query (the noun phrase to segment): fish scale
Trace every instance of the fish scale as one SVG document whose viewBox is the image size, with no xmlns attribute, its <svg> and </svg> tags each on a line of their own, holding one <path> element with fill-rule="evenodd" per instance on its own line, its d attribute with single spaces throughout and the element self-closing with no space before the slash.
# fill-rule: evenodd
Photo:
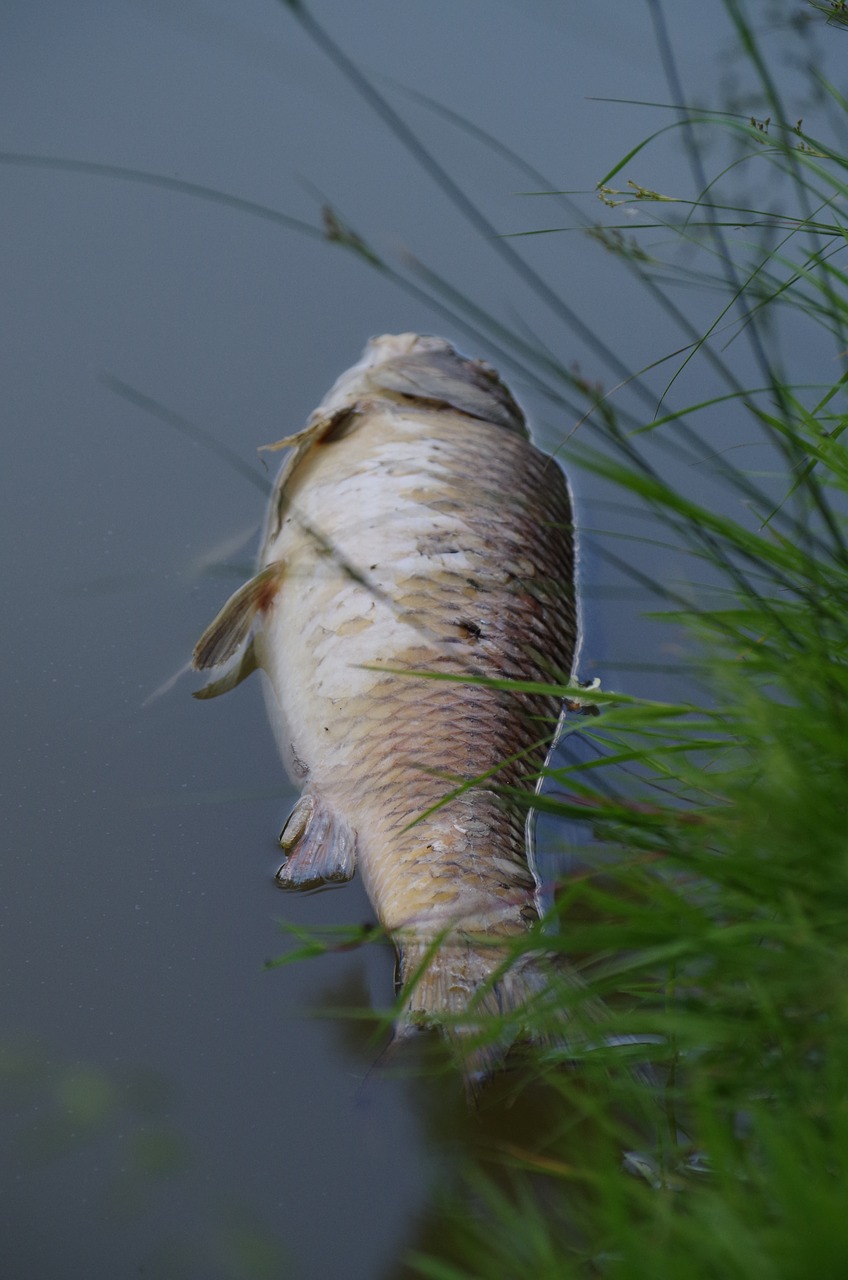
<svg viewBox="0 0 848 1280">
<path fill-rule="evenodd" d="M 415 674 L 565 682 L 571 675 L 576 639 L 572 516 L 568 488 L 557 465 L 532 445 L 517 404 L 489 366 L 463 359 L 442 339 L 397 335 L 374 339 L 296 436 L 275 488 L 257 576 L 232 597 L 196 647 L 195 666 L 208 668 L 234 657 L 235 668 L 200 695 L 228 690 L 257 666 L 265 673 L 266 704 L 289 772 L 305 792 L 281 837 L 288 857 L 277 878 L 288 888 L 344 879 L 359 870 L 378 917 L 396 941 L 407 998 L 397 1034 L 423 1023 L 460 1017 L 473 1026 L 474 1011 L 487 1006 L 515 1015 L 545 982 L 544 959 L 533 954 L 504 971 L 505 942 L 524 933 L 537 917 L 534 877 L 528 864 L 526 809 L 509 790 L 531 790 L 555 733 L 560 700 Z"/>
</svg>

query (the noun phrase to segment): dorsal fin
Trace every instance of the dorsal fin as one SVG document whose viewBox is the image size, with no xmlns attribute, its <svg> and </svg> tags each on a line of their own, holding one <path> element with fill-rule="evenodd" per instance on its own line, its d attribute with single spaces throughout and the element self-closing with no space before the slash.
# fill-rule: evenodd
<svg viewBox="0 0 848 1280">
<path fill-rule="evenodd" d="M 235 654 L 247 639 L 257 614 L 271 604 L 281 584 L 284 573 L 284 564 L 280 561 L 275 561 L 260 571 L 231 596 L 197 643 L 193 652 L 192 666 L 199 670 L 220 666 Z"/>
</svg>

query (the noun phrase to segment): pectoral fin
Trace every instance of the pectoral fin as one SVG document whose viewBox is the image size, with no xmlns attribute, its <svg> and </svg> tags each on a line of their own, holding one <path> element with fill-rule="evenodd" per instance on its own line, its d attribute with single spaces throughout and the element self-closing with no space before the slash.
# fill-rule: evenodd
<svg viewBox="0 0 848 1280">
<path fill-rule="evenodd" d="M 238 685 L 257 669 L 258 664 L 255 652 L 253 637 L 251 638 L 246 647 L 240 659 L 220 678 L 193 692 L 193 696 L 198 699 L 211 699 L 228 692 Z"/>
<path fill-rule="evenodd" d="M 197 643 L 193 653 L 192 666 L 199 670 L 222 665 L 246 642 L 257 614 L 268 607 L 273 600 L 281 584 L 284 572 L 284 563 L 277 561 L 263 569 L 232 595 Z M 235 683 L 251 672 L 246 669 Z"/>
<path fill-rule="evenodd" d="M 327 882 L 342 882 L 351 879 L 355 870 L 356 833 L 330 806 L 314 795 L 306 794 L 299 800 L 288 819 L 280 837 L 280 844 L 288 856 L 276 877 L 277 883 L 284 888 L 311 888 Z"/>
</svg>

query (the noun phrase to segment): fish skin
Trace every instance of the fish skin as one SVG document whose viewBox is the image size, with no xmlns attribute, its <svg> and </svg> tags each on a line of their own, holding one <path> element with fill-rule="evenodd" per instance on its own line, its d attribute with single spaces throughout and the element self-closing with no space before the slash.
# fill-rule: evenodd
<svg viewBox="0 0 848 1280">
<path fill-rule="evenodd" d="M 348 878 L 357 867 L 379 919 L 398 945 L 405 1002 L 396 1034 L 439 1020 L 473 1030 L 475 1010 L 491 1010 L 520 1020 L 521 1005 L 545 987 L 545 960 L 531 953 L 502 973 L 509 945 L 537 920 L 536 883 L 527 861 L 526 808 L 498 793 L 501 786 L 531 790 L 554 736 L 562 704 L 556 697 L 512 693 L 477 684 L 419 678 L 413 672 L 565 683 L 571 676 L 577 638 L 572 511 L 566 480 L 555 462 L 532 446 L 521 411 L 489 365 L 465 360 L 441 339 L 405 334 L 372 339 L 358 363 L 340 377 L 293 443 L 273 493 L 257 577 L 233 596 L 197 644 L 194 665 L 209 668 L 229 659 L 264 670 L 267 707 L 289 775 L 304 792 L 280 839 L 289 856 L 277 878 L 288 887 Z M 519 756 L 445 804 L 445 794 Z M 208 696 L 239 683 L 239 674 L 216 681 Z M 484 1054 L 480 1075 L 495 1065 Z"/>
</svg>

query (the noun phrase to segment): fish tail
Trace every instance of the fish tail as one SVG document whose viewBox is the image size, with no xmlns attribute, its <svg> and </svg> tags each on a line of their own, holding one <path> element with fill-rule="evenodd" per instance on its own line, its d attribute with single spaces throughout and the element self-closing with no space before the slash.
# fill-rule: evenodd
<svg viewBox="0 0 848 1280">
<path fill-rule="evenodd" d="M 568 1046 L 569 1041 L 570 1005 L 581 1002 L 582 985 L 576 974 L 557 957 L 536 952 L 512 955 L 506 947 L 473 940 L 451 941 L 445 943 L 409 941 L 400 947 L 399 980 L 401 991 L 401 1011 L 395 1023 L 395 1042 L 402 1041 L 427 1028 L 439 1028 L 456 1050 L 467 1084 L 473 1093 L 500 1068 L 511 1046 L 521 1040 Z"/>
</svg>

